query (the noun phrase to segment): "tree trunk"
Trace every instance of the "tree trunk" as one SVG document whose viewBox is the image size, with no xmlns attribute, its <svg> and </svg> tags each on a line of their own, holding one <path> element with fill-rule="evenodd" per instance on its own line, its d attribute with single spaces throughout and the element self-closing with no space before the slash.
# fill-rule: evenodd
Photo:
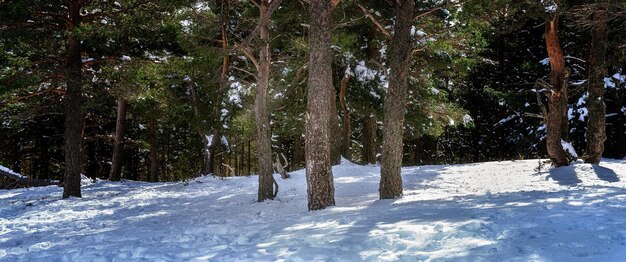
<svg viewBox="0 0 626 262">
<path fill-rule="evenodd" d="M 604 143 L 606 139 L 605 120 L 606 110 L 604 100 L 604 77 L 606 73 L 605 59 L 607 35 L 607 15 L 604 5 L 597 9 L 593 15 L 594 19 L 591 35 L 590 66 L 591 71 L 589 76 L 587 105 L 588 111 L 588 124 L 586 133 L 587 143 L 587 149 L 584 158 L 585 163 L 599 164 L 604 148 Z"/>
<path fill-rule="evenodd" d="M 258 203 L 268 199 L 274 199 L 275 196 L 273 187 L 274 179 L 273 177 L 271 145 L 271 133 L 267 103 L 268 98 L 269 80 L 270 69 L 269 36 L 269 25 L 265 23 L 261 25 L 259 34 L 261 42 L 261 48 L 258 61 L 257 76 L 257 91 L 254 104 L 254 108 L 256 132 L 257 165 L 259 183 L 258 194 Z M 262 0 L 260 7 L 260 13 L 263 14 L 267 12 L 269 4 L 267 0 Z"/>
<path fill-rule="evenodd" d="M 372 111 L 374 110 L 370 108 L 370 114 L 364 117 L 363 128 L 362 142 L 363 146 L 362 150 L 363 162 L 370 164 L 376 164 L 377 160 L 376 161 L 377 145 L 377 122 L 376 117 Z"/>
<path fill-rule="evenodd" d="M 345 74 L 340 84 L 340 89 L 339 98 L 342 111 L 342 127 L 341 150 L 340 150 L 342 156 L 351 161 L 352 159 L 350 148 L 351 142 L 351 125 L 350 112 L 347 106 L 346 100 L 347 90 L 350 78 L 350 74 Z"/>
<path fill-rule="evenodd" d="M 84 145 L 85 149 L 86 159 L 87 159 L 86 163 L 86 167 L 84 173 L 88 178 L 95 179 L 100 175 L 102 169 L 100 163 L 97 158 L 96 153 L 97 149 L 97 143 L 96 141 L 92 141 Z"/>
<path fill-rule="evenodd" d="M 205 130 L 204 130 L 202 125 L 196 126 L 196 130 L 201 139 L 203 143 L 203 149 L 204 159 L 203 164 L 201 168 L 200 173 L 205 174 L 210 170 L 210 165 L 211 161 L 210 160 L 211 154 L 210 149 L 211 145 L 209 141 Z M 188 89 L 191 96 L 192 106 L 194 114 L 195 121 L 200 121 L 201 116 L 200 115 L 199 105 L 197 95 L 195 91 L 195 82 L 191 81 L 186 81 L 187 83 Z"/>
<path fill-rule="evenodd" d="M 619 156 L 618 158 L 622 158 L 626 157 L 626 147 L 622 145 L 626 145 L 626 116 L 622 115 L 618 115 L 618 116 L 615 122 L 615 133 L 616 137 L 615 140 L 617 145 L 620 145 L 614 153 L 615 154 Z M 626 104 L 626 102 L 622 96 L 621 100 L 623 105 Z M 618 93 L 620 92 L 616 92 L 616 96 Z"/>
<path fill-rule="evenodd" d="M 223 90 L 225 94 L 229 87 L 228 81 L 229 61 L 229 54 L 230 50 L 229 43 L 227 36 L 230 9 L 229 0 L 221 0 L 221 26 L 222 48 L 222 66 L 220 76 L 220 90 Z M 217 155 L 220 151 L 221 145 L 222 129 L 219 124 L 210 129 L 213 136 L 210 142 L 207 140 L 209 145 L 207 149 L 207 159 L 206 168 L 208 172 L 213 175 L 219 175 L 221 174 L 220 170 L 222 166 L 222 157 Z M 212 116 L 219 119 L 221 112 L 219 107 L 215 107 L 212 111 Z M 214 100 L 221 105 L 223 98 L 221 94 Z"/>
<path fill-rule="evenodd" d="M 331 88 L 332 93 L 331 94 L 329 104 L 330 102 L 330 115 L 329 119 L 331 148 L 331 157 L 332 165 L 340 164 L 341 158 L 341 148 L 342 144 L 341 141 L 342 137 L 341 130 L 339 124 L 338 117 L 338 113 L 336 99 L 336 93 L 334 88 L 335 87 Z"/>
<path fill-rule="evenodd" d="M 252 160 L 251 154 L 252 148 L 252 140 L 250 139 L 248 139 L 248 143 L 247 160 L 247 176 L 251 176 Z"/>
<path fill-rule="evenodd" d="M 310 43 L 309 58 L 308 102 L 307 106 L 305 148 L 308 206 L 308 210 L 318 210 L 335 205 L 333 177 L 331 165 L 330 122 L 331 113 L 329 111 L 332 92 L 332 71 L 331 38 L 332 25 L 331 16 L 331 3 L 326 0 L 310 0 L 310 24 L 309 39 Z"/>
<path fill-rule="evenodd" d="M 378 132 L 377 120 L 374 109 L 371 106 L 366 109 L 366 115 L 363 122 L 362 151 L 362 162 L 369 164 L 377 164 L 378 137 L 377 130 Z M 373 27 L 369 27 L 366 34 L 367 43 L 366 56 L 367 61 L 376 61 L 379 57 L 380 46 L 377 41 L 375 41 L 378 31 Z"/>
<path fill-rule="evenodd" d="M 36 141 L 37 148 L 42 148 L 39 151 L 39 156 L 36 164 L 37 168 L 36 173 L 35 179 L 43 178 L 48 179 L 50 172 L 50 162 L 51 158 L 49 150 L 48 139 L 47 137 L 39 137 Z"/>
<path fill-rule="evenodd" d="M 109 177 L 110 181 L 120 181 L 121 179 L 122 158 L 123 146 L 125 131 L 126 119 L 127 105 L 127 101 L 125 97 L 120 95 L 118 98 L 117 116 L 116 127 L 116 131 L 114 140 L 114 144 L 112 161 L 112 165 Z"/>
<path fill-rule="evenodd" d="M 410 33 L 413 19 L 414 0 L 403 0 L 396 7 L 396 22 L 394 26 L 394 33 L 390 47 L 391 48 L 389 57 L 390 67 L 390 81 L 384 103 L 384 112 L 380 186 L 379 191 L 380 199 L 390 199 L 400 197 L 403 191 L 402 184 L 401 169 L 403 145 L 403 133 L 408 82 L 408 76 L 410 64 L 410 57 L 412 46 L 412 41 Z"/>
<path fill-rule="evenodd" d="M 213 131 L 213 136 L 210 142 L 210 145 L 208 149 L 209 154 L 208 158 L 208 162 L 207 164 L 209 173 L 215 175 L 220 175 L 220 167 L 222 162 L 220 157 L 217 156 L 218 152 L 220 152 L 221 144 L 221 139 L 222 135 L 220 129 L 216 128 Z"/>
<path fill-rule="evenodd" d="M 562 146 L 561 141 L 563 138 L 563 133 L 568 131 L 566 125 L 563 121 L 568 119 L 563 117 L 567 112 L 567 96 L 568 74 L 565 64 L 563 53 L 558 37 L 558 13 L 552 13 L 546 22 L 545 33 L 546 45 L 549 56 L 551 68 L 551 72 L 550 79 L 551 89 L 549 93 L 549 103 L 548 118 L 546 122 L 547 130 L 547 139 L 546 144 L 548 153 L 554 166 L 564 166 L 569 164 L 568 158 Z"/>
<path fill-rule="evenodd" d="M 81 166 L 82 114 L 82 71 L 81 48 L 81 43 L 76 34 L 75 28 L 80 25 L 80 11 L 82 1 L 69 1 L 69 16 L 67 49 L 66 74 L 67 88 L 65 96 L 65 144 L 64 148 L 65 160 L 64 189 L 63 198 L 76 197 L 82 197 L 81 192 Z"/>
<path fill-rule="evenodd" d="M 148 180 L 152 182 L 158 182 L 159 165 L 157 147 L 158 149 L 157 143 L 158 125 L 157 127 L 156 110 L 157 105 L 155 101 L 151 108 L 149 124 L 149 133 L 150 155 L 150 172 Z"/>
<path fill-rule="evenodd" d="M 302 139 L 302 134 L 299 133 L 295 135 L 294 140 L 294 144 L 293 157 L 292 164 L 290 170 L 295 170 L 296 168 L 300 168 L 304 165 L 305 161 L 305 157 L 304 142 Z"/>
</svg>

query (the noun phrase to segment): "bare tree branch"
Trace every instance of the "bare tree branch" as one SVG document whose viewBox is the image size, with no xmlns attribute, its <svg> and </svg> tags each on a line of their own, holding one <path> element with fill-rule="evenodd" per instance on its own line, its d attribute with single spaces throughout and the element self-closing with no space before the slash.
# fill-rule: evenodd
<svg viewBox="0 0 626 262">
<path fill-rule="evenodd" d="M 360 4 L 357 4 L 357 5 L 367 18 L 368 17 L 376 26 L 386 37 L 390 39 L 391 37 L 390 33 L 386 30 L 384 26 L 380 23 L 376 19 L 367 9 Z"/>
<path fill-rule="evenodd" d="M 243 52 L 246 57 L 251 61 L 257 70 L 260 68 L 260 65 L 255 57 L 249 49 L 249 48 L 240 46 L 238 49 L 242 52 Z"/>
<path fill-rule="evenodd" d="M 256 80 L 257 76 L 257 75 L 247 70 L 243 69 L 239 67 L 233 66 L 231 64 L 230 68 L 231 68 L 244 73 L 255 78 Z"/>
<path fill-rule="evenodd" d="M 1 108 L 9 104 L 15 103 L 18 102 L 34 97 L 50 93 L 58 95 L 64 95 L 65 91 L 61 89 L 51 88 L 53 89 L 46 89 L 36 92 L 14 98 L 8 101 L 2 102 L 0 102 L 0 108 Z"/>
<path fill-rule="evenodd" d="M 431 14 L 436 11 L 444 9 L 442 7 L 438 7 L 436 8 L 431 9 L 427 11 L 425 11 L 425 12 L 418 15 L 413 19 L 416 20 L 417 20 L 421 18 L 430 14 Z"/>
<path fill-rule="evenodd" d="M 272 14 L 280 5 L 282 1 L 283 0 L 273 0 L 268 8 L 267 12 L 263 13 L 260 18 L 257 24 L 253 30 L 240 44 L 235 46 L 235 50 L 239 49 L 243 47 L 248 47 L 252 40 L 253 40 L 259 35 L 261 27 L 267 23 L 268 23 L 270 18 Z"/>
</svg>

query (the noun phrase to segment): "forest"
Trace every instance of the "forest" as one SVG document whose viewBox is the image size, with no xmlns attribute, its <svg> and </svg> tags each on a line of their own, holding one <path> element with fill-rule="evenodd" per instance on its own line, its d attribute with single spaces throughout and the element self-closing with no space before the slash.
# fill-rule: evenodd
<svg viewBox="0 0 626 262">
<path fill-rule="evenodd" d="M 622 261 L 626 255 L 626 115 L 626 0 L 63 0 L 0 0 L 0 261 Z"/>
<path fill-rule="evenodd" d="M 276 198 L 278 184 L 271 174 L 278 170 L 285 179 L 290 171 L 306 168 L 311 210 L 334 205 L 331 166 L 339 163 L 341 158 L 360 164 L 381 164 L 380 199 L 402 196 L 401 166 L 471 163 L 488 161 L 549 158 L 554 167 L 565 166 L 578 159 L 597 165 L 602 157 L 618 159 L 626 157 L 626 9 L 625 1 L 598 0 L 488 1 L 484 0 L 448 1 L 232 0 L 210 1 L 181 0 L 57 1 L 20 0 L 0 2 L 0 116 L 0 164 L 34 181 L 62 181 L 65 197 L 80 197 L 80 175 L 95 179 L 153 181 L 181 181 L 207 174 L 223 177 L 259 175 L 258 201 Z"/>
</svg>

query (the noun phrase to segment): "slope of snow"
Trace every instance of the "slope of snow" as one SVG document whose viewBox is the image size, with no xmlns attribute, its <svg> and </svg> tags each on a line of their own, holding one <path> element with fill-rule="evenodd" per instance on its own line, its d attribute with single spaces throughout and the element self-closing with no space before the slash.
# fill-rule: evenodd
<svg viewBox="0 0 626 262">
<path fill-rule="evenodd" d="M 291 179 L 283 180 L 275 176 L 280 185 L 279 200 L 255 203 L 257 177 L 245 177 L 222 179 L 203 177 L 188 183 L 97 182 L 83 186 L 83 199 L 60 200 L 62 188 L 52 187 L 0 191 L 0 261 L 419 261 L 481 260 L 492 261 L 618 261 L 626 257 L 626 160 L 606 160 L 598 166 L 583 163 L 551 170 L 539 160 L 526 160 L 459 165 L 408 167 L 403 169 L 404 197 L 396 200 L 378 200 L 379 167 L 357 165 L 346 162 L 334 168 L 337 206 L 315 212 L 308 212 L 306 208 L 306 184 L 304 171 L 293 172 Z"/>
</svg>

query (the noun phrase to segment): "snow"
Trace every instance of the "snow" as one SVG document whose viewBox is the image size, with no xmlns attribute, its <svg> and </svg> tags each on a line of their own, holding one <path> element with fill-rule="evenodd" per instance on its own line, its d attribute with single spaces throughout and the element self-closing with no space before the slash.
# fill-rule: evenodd
<svg viewBox="0 0 626 262">
<path fill-rule="evenodd" d="M 543 131 L 547 129 L 547 126 L 544 124 L 542 125 L 537 128 L 537 132 L 539 132 Z"/>
<path fill-rule="evenodd" d="M 466 126 L 474 121 L 472 117 L 470 115 L 466 114 L 465 114 L 463 118 L 463 124 L 466 125 Z"/>
<path fill-rule="evenodd" d="M 26 178 L 26 177 L 19 174 L 8 168 L 4 166 L 0 165 L 0 171 L 7 173 L 14 176 L 22 178 Z"/>
<path fill-rule="evenodd" d="M 607 77 L 604 78 L 605 88 L 615 88 L 616 86 L 612 79 Z"/>
<path fill-rule="evenodd" d="M 279 200 L 256 203 L 257 177 L 224 178 L 202 177 L 185 183 L 97 182 L 83 186 L 83 199 L 60 200 L 62 189 L 57 186 L 0 191 L 0 261 L 451 261 L 621 261 L 626 254 L 626 160 L 604 160 L 599 166 L 577 163 L 567 167 L 551 168 L 540 160 L 509 161 L 440 166 L 407 167 L 402 169 L 405 193 L 403 198 L 394 200 L 378 200 L 379 167 L 356 165 L 345 161 L 334 169 L 337 206 L 320 211 L 310 212 L 306 210 L 306 184 L 304 171 L 291 172 L 292 178 L 285 180 L 275 177 L 280 185 Z"/>
<path fill-rule="evenodd" d="M 547 1 L 548 3 L 545 7 L 545 12 L 550 13 L 556 13 L 558 9 L 558 4 L 556 2 L 552 1 Z"/>
<path fill-rule="evenodd" d="M 506 123 L 518 117 L 517 115 L 511 115 L 497 122 L 495 126 L 498 126 Z"/>
<path fill-rule="evenodd" d="M 207 142 L 206 148 L 210 148 L 211 146 L 214 135 L 212 134 L 205 134 L 205 138 Z"/>
<path fill-rule="evenodd" d="M 372 69 L 368 68 L 365 63 L 365 61 L 361 60 L 363 61 L 359 61 L 355 67 L 354 72 L 355 72 L 359 82 L 366 82 L 375 80 L 379 74 L 379 71 Z"/>
<path fill-rule="evenodd" d="M 205 134 L 205 138 L 207 142 L 206 148 L 210 148 L 212 144 L 212 139 L 213 141 L 214 135 L 212 134 Z M 223 145 L 227 147 L 229 147 L 229 143 L 226 137 L 225 136 L 221 136 L 220 139 L 221 145 Z"/>
<path fill-rule="evenodd" d="M 576 104 L 577 106 L 581 106 L 585 104 L 589 94 L 590 93 L 586 92 L 581 96 Z"/>
<path fill-rule="evenodd" d="M 561 143 L 563 150 L 573 157 L 576 158 L 578 157 L 578 155 L 574 148 L 572 144 L 566 141 L 562 140 L 561 139 Z"/>
<path fill-rule="evenodd" d="M 619 73 L 616 73 L 610 77 L 605 77 L 604 80 L 605 88 L 617 88 L 617 87 L 625 82 L 626 82 L 626 75 L 623 75 L 618 72 Z"/>
<path fill-rule="evenodd" d="M 582 122 L 584 122 L 586 117 L 588 116 L 588 109 L 585 107 L 583 107 L 578 109 L 579 116 L 578 120 Z"/>
<path fill-rule="evenodd" d="M 194 5 L 194 9 L 198 11 L 208 11 L 210 10 L 210 6 L 208 2 L 206 1 L 199 1 Z"/>
<path fill-rule="evenodd" d="M 227 146 L 225 147 L 229 147 L 229 143 L 226 137 L 224 136 L 222 136 L 220 140 L 222 145 Z"/>
<path fill-rule="evenodd" d="M 411 36 L 415 36 L 422 37 L 426 36 L 426 33 L 424 31 L 420 30 L 419 30 L 414 26 L 412 26 L 410 33 Z"/>
<path fill-rule="evenodd" d="M 575 118 L 574 111 L 574 109 L 570 107 L 567 112 L 568 120 L 571 120 Z"/>
<path fill-rule="evenodd" d="M 193 21 L 189 20 L 183 20 L 179 22 L 182 27 L 182 28 L 185 33 L 191 33 L 191 26 L 193 25 Z"/>
</svg>

